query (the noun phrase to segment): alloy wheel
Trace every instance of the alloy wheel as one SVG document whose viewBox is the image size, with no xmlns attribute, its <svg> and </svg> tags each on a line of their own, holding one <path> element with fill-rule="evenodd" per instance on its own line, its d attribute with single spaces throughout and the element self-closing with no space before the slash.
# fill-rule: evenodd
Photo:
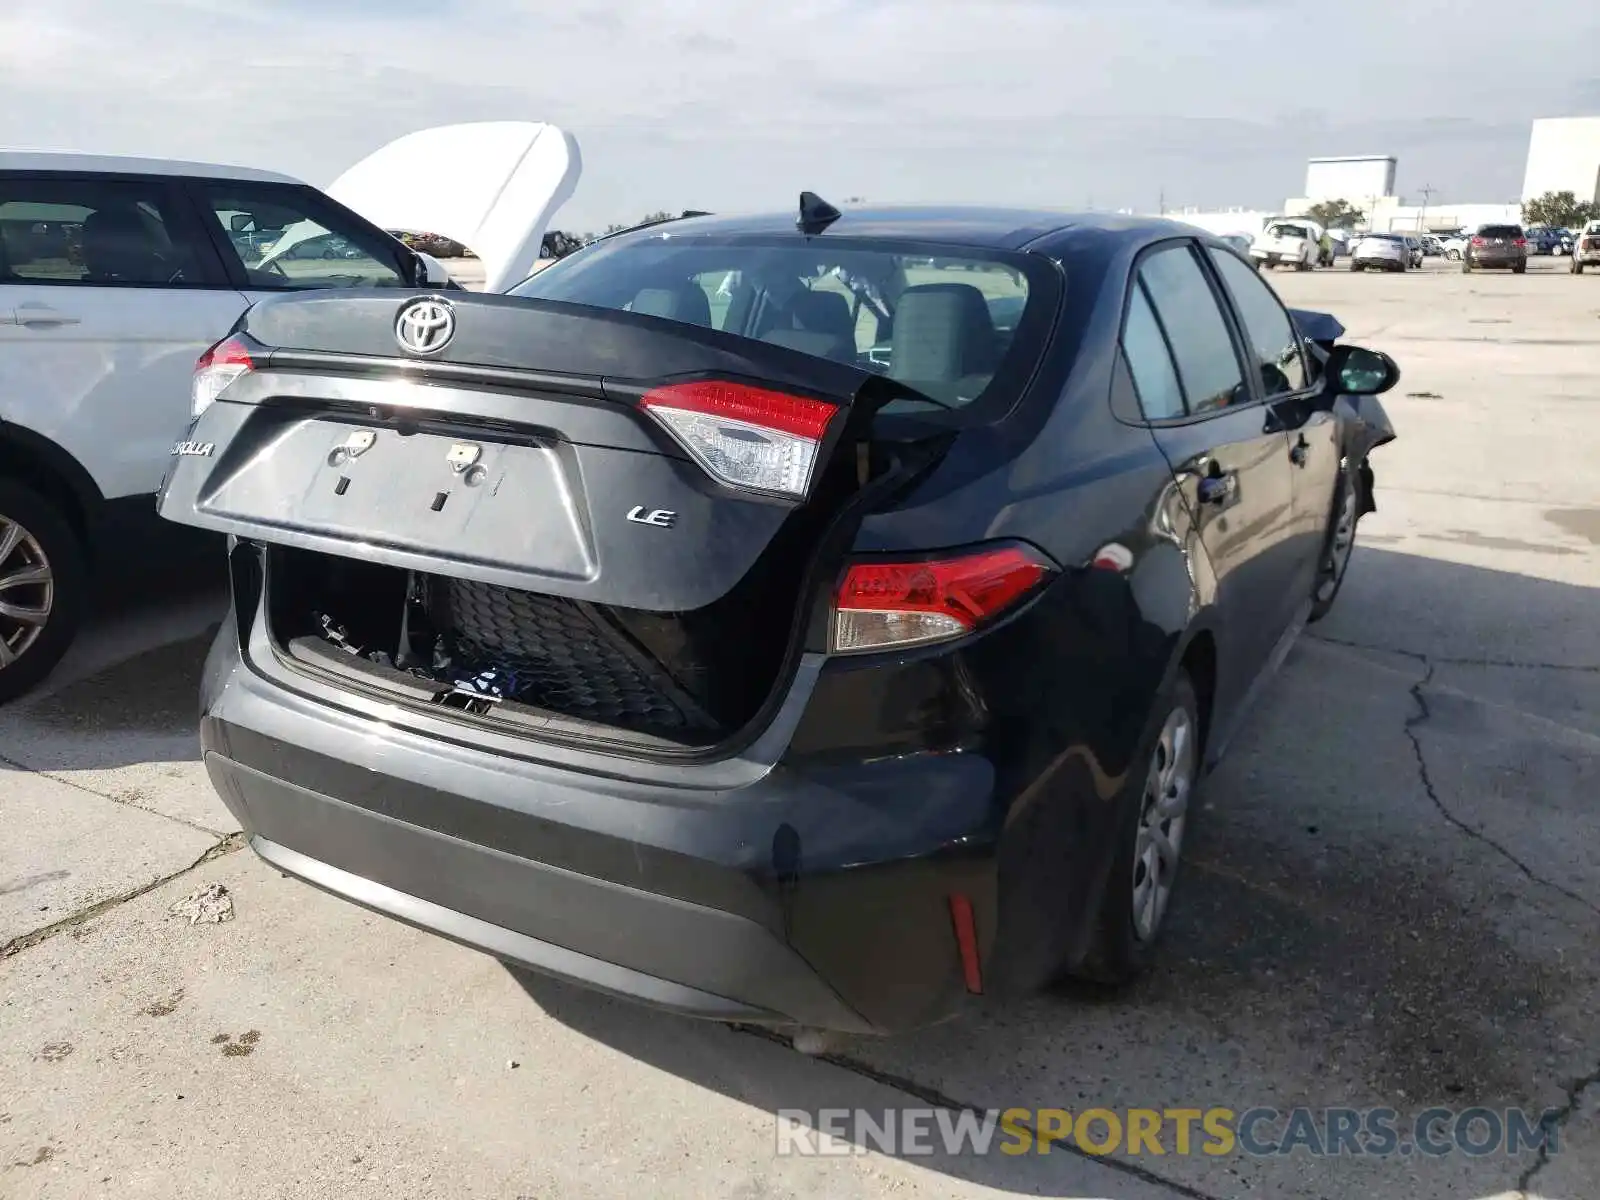
<svg viewBox="0 0 1600 1200">
<path fill-rule="evenodd" d="M 1187 709 L 1178 705 L 1167 716 L 1153 753 L 1146 784 L 1134 851 L 1132 912 L 1135 934 L 1141 942 L 1151 942 L 1158 931 L 1170 900 L 1178 866 L 1194 772 L 1196 752 L 1193 722 Z"/>
<path fill-rule="evenodd" d="M 37 538 L 18 522 L 0 514 L 0 670 L 11 666 L 38 641 L 48 622 L 55 598 L 54 576 L 50 562 Z"/>
<path fill-rule="evenodd" d="M 1329 600 L 1337 589 L 1353 549 L 1357 518 L 1357 507 L 1355 489 L 1349 486 L 1344 486 L 1322 575 L 1317 587 L 1316 600 L 1325 602 Z"/>
</svg>

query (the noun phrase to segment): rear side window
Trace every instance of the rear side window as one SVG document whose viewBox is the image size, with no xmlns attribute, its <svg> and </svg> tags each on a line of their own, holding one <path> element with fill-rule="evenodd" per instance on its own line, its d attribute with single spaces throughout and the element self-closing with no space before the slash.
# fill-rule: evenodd
<svg viewBox="0 0 1600 1200">
<path fill-rule="evenodd" d="M 1248 400 L 1249 394 L 1229 330 L 1210 285 L 1192 251 L 1185 245 L 1157 251 L 1143 259 L 1138 272 L 1170 343 L 1191 413 L 1199 413 Z"/>
<path fill-rule="evenodd" d="M 248 288 L 256 290 L 289 290 L 349 287 L 412 287 L 402 271 L 401 245 L 391 237 L 360 224 L 311 189 L 280 185 L 231 182 L 202 185 L 205 207 L 216 224 L 214 232 L 232 249 Z"/>
<path fill-rule="evenodd" d="M 183 221 L 171 189 L 160 183 L 129 179 L 0 176 L 0 282 L 92 286 L 175 287 L 209 286 L 221 282 L 207 276 L 205 251 L 194 242 L 199 232 Z"/>
<path fill-rule="evenodd" d="M 1212 248 L 1210 253 L 1244 327 L 1247 345 L 1259 369 L 1264 395 L 1268 398 L 1301 390 L 1306 384 L 1306 366 L 1301 342 L 1286 311 L 1276 296 L 1255 271 L 1230 253 Z"/>
<path fill-rule="evenodd" d="M 1147 420 L 1161 420 L 1185 415 L 1184 397 L 1166 341 L 1142 286 L 1135 282 L 1121 338 L 1122 351 L 1132 377 L 1142 412 Z"/>
<path fill-rule="evenodd" d="M 806 243 L 793 238 L 701 235 L 679 232 L 627 236 L 600 242 L 553 264 L 511 290 L 513 295 L 633 311 L 759 340 L 890 377 L 927 398 L 898 400 L 888 407 L 964 408 L 992 394 L 1015 396 L 1034 370 L 1052 327 L 1059 284 L 1054 267 L 1039 257 L 967 250 L 951 255 L 886 241 L 829 237 Z"/>
</svg>

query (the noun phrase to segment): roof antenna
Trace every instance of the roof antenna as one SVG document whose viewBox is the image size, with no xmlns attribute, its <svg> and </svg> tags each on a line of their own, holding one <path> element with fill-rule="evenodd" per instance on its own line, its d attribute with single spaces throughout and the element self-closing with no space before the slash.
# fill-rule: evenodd
<svg viewBox="0 0 1600 1200">
<path fill-rule="evenodd" d="M 812 192 L 805 191 L 800 194 L 799 203 L 799 215 L 796 222 L 797 228 L 806 235 L 820 234 L 842 215 L 839 210 Z"/>
</svg>

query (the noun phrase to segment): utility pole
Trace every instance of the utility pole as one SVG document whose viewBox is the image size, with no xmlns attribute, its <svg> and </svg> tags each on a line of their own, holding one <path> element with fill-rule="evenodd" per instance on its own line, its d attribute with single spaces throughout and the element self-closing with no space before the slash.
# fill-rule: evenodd
<svg viewBox="0 0 1600 1200">
<path fill-rule="evenodd" d="M 1424 185 L 1419 190 L 1423 200 L 1418 220 L 1418 232 L 1425 232 L 1427 210 L 1429 201 L 1436 190 L 1429 185 Z"/>
<path fill-rule="evenodd" d="M 1159 192 L 1158 205 L 1158 214 L 1164 216 L 1166 210 L 1164 185 L 1162 185 Z"/>
</svg>

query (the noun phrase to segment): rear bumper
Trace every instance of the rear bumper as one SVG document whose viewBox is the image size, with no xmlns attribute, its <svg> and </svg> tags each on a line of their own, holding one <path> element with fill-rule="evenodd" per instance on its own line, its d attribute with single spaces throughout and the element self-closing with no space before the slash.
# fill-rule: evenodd
<svg viewBox="0 0 1600 1200">
<path fill-rule="evenodd" d="M 1528 255 L 1524 253 L 1499 253 L 1475 251 L 1468 256 L 1473 266 L 1486 267 L 1512 267 L 1526 262 Z"/>
<path fill-rule="evenodd" d="M 716 1019 L 885 1032 L 931 1023 L 958 1009 L 967 994 L 948 901 L 952 892 L 969 896 L 976 914 L 980 955 L 994 943 L 993 771 L 975 754 L 916 757 L 803 774 L 781 766 L 737 787 L 678 785 L 598 776 L 440 740 L 311 701 L 264 677 L 244 661 L 231 620 L 220 632 L 203 687 L 202 747 L 211 779 L 259 855 L 280 869 L 341 897 L 517 964 L 677 1012 Z"/>
</svg>

